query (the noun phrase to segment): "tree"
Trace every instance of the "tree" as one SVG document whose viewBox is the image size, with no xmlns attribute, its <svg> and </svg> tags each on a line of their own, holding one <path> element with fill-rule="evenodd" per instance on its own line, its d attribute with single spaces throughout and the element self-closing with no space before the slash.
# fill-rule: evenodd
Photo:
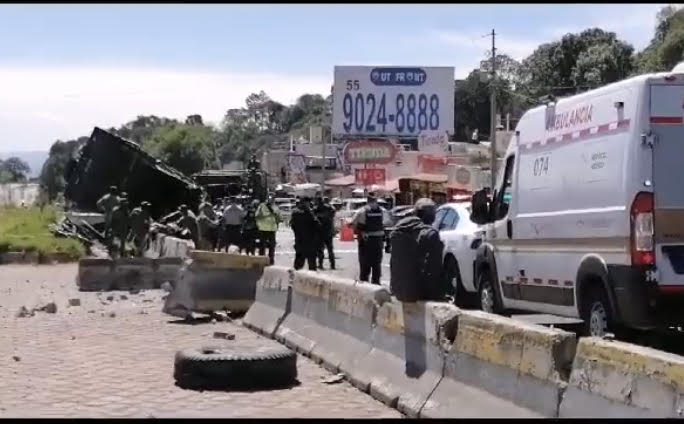
<svg viewBox="0 0 684 424">
<path fill-rule="evenodd" d="M 41 191 L 49 201 L 53 201 L 58 198 L 59 194 L 63 192 L 65 187 L 65 171 L 70 160 L 78 149 L 90 138 L 85 136 L 77 139 L 64 142 L 57 140 L 51 147 L 48 158 L 43 165 L 39 179 Z"/>
<path fill-rule="evenodd" d="M 660 10 L 657 16 L 657 23 L 654 35 L 649 45 L 641 52 L 637 56 L 635 60 L 637 73 L 645 73 L 669 71 L 678 63 L 684 59 L 684 9 L 677 9 L 672 6 L 666 6 Z"/>
<path fill-rule="evenodd" d="M 624 78 L 630 74 L 633 64 L 633 46 L 618 39 L 615 33 L 592 27 L 578 34 L 567 34 L 559 41 L 543 44 L 524 60 L 520 69 L 518 93 L 528 98 L 535 99 L 549 94 L 557 97 L 571 95 L 581 91 L 614 82 Z"/>
<path fill-rule="evenodd" d="M 3 161 L 0 159 L 0 182 L 7 183 L 13 183 L 25 181 L 29 172 L 30 174 L 30 167 L 26 162 L 17 157 L 11 157 Z"/>
<path fill-rule="evenodd" d="M 211 127 L 179 124 L 166 126 L 157 129 L 149 139 L 145 141 L 145 150 L 182 172 L 189 175 L 203 170 L 206 164 L 214 162 L 214 145 L 217 135 Z"/>
</svg>

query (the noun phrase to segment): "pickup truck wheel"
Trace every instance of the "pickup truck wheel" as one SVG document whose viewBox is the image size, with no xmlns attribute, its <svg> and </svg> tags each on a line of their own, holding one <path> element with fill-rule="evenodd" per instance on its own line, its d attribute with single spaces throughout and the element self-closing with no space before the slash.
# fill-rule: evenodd
<svg viewBox="0 0 684 424">
<path fill-rule="evenodd" d="M 612 312 L 609 303 L 602 287 L 595 286 L 590 288 L 583 302 L 582 314 L 582 318 L 584 322 L 583 327 L 583 335 L 597 337 L 602 337 L 608 332 L 612 322 Z"/>
<path fill-rule="evenodd" d="M 486 269 L 478 273 L 478 284 L 479 306 L 482 311 L 495 314 L 500 314 L 502 310 L 494 287 L 492 283 L 491 272 L 487 269 Z"/>
<path fill-rule="evenodd" d="M 475 307 L 474 297 L 472 293 L 468 293 L 463 286 L 460 275 L 460 270 L 457 262 L 453 256 L 448 256 L 445 262 L 445 270 L 447 279 L 454 291 L 455 302 L 456 306 L 464 308 Z"/>
</svg>

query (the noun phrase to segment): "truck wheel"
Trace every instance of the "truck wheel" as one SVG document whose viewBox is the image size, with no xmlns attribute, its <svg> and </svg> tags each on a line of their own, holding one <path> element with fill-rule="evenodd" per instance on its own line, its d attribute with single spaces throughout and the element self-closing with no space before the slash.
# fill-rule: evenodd
<svg viewBox="0 0 684 424">
<path fill-rule="evenodd" d="M 595 285 L 590 287 L 585 298 L 583 299 L 582 304 L 583 335 L 595 337 L 602 337 L 608 332 L 612 324 L 612 312 L 606 295 L 602 287 Z"/>
<path fill-rule="evenodd" d="M 491 272 L 487 268 L 478 273 L 478 284 L 479 306 L 482 311 L 495 314 L 500 314 L 502 310 L 496 291 L 492 283 Z"/>
<path fill-rule="evenodd" d="M 224 348 L 206 347 L 199 349 L 189 349 L 180 351 L 175 355 L 174 377 L 178 385 L 182 388 L 198 390 L 274 388 L 291 386 L 296 382 L 297 372 L 296 361 L 297 357 L 295 353 L 287 348 L 278 346 L 270 348 L 261 348 L 251 352 Z"/>
</svg>

